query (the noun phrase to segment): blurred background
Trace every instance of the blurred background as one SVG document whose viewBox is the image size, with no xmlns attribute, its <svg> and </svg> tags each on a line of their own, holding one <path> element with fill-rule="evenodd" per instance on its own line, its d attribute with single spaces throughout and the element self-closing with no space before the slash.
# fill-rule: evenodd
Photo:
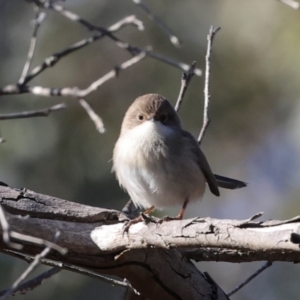
<svg viewBox="0 0 300 300">
<path fill-rule="evenodd" d="M 187 0 L 144 1 L 178 36 L 182 42 L 181 48 L 174 47 L 164 33 L 130 0 L 87 0 L 83 1 L 67 0 L 63 5 L 94 24 L 107 27 L 126 16 L 134 14 L 145 23 L 145 32 L 128 26 L 115 34 L 125 41 L 141 47 L 152 46 L 155 51 L 188 64 L 195 60 L 199 68 L 204 69 L 207 40 L 206 36 L 211 25 L 222 28 L 215 38 L 212 57 L 210 114 L 211 122 L 201 146 L 215 173 L 249 182 L 248 188 L 234 191 L 221 190 L 221 197 L 217 198 L 207 192 L 202 202 L 190 206 L 185 217 L 208 216 L 215 218 L 245 219 L 260 211 L 264 212 L 262 219 L 286 219 L 296 216 L 300 210 L 300 97 L 300 12 L 275 0 L 225 0 L 221 1 Z M 174 105 L 180 88 L 181 70 L 148 58 L 121 73 L 117 79 L 110 80 L 87 98 L 95 110 L 103 119 L 107 132 L 101 135 L 77 101 L 72 98 L 44 97 L 27 94 L 1 97 L 0 114 L 45 108 L 64 101 L 69 107 L 65 110 L 53 113 L 48 118 L 40 118 L 0 121 L 0 133 L 6 142 L 0 145 L 0 180 L 14 187 L 25 187 L 34 191 L 90 205 L 120 210 L 129 198 L 119 187 L 111 170 L 112 151 L 119 134 L 120 125 L 126 109 L 137 96 L 151 92 L 164 94 Z M 54 67 L 41 74 L 29 84 L 49 87 L 85 87 L 130 57 L 126 51 L 120 49 L 110 39 L 105 38 L 63 59 Z M 31 35 L 34 13 L 32 4 L 18 0 L 0 0 L 0 86 L 17 83 L 26 59 Z M 125 290 L 83 276 L 64 271 L 25 296 L 16 296 L 15 299 L 100 299 L 122 299 Z M 266 300 L 299 299 L 299 266 L 291 263 L 274 263 L 274 265 L 232 297 L 232 299 L 262 299 Z M 92 34 L 83 27 L 50 10 L 40 30 L 32 67 L 39 64 L 47 57 Z M 263 262 L 238 264 L 209 262 L 198 264 L 201 271 L 207 271 L 227 293 L 261 266 Z M 183 126 L 197 137 L 202 124 L 204 78 L 195 76 L 190 85 L 180 112 Z M 28 264 L 0 254 L 0 290 L 9 287 Z M 160 213 L 173 215 L 178 208 Z M 34 276 L 46 268 L 40 266 Z"/>
</svg>

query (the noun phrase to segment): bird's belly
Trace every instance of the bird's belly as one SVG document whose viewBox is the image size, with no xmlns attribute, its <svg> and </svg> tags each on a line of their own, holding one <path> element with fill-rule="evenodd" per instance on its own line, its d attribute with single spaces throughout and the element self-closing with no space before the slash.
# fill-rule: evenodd
<svg viewBox="0 0 300 300">
<path fill-rule="evenodd" d="M 188 165 L 186 169 L 186 172 L 178 173 L 174 167 L 168 168 L 165 165 L 163 161 L 156 161 L 158 162 L 150 165 L 152 166 L 127 166 L 126 170 L 122 177 L 123 177 L 122 184 L 126 189 L 136 206 L 147 208 L 153 205 L 157 208 L 171 207 L 177 205 L 182 205 L 187 198 L 191 201 L 195 201 L 201 199 L 205 189 L 205 184 L 204 175 L 198 167 L 192 170 Z"/>
<path fill-rule="evenodd" d="M 164 127 L 163 125 L 157 125 L 150 123 L 143 127 L 134 129 L 129 133 L 119 139 L 114 152 L 114 169 L 120 184 L 125 188 L 136 206 L 147 208 L 151 206 L 158 208 L 171 207 L 175 205 L 182 205 L 187 198 L 190 202 L 201 198 L 205 189 L 205 178 L 199 166 L 188 153 L 183 150 L 170 153 L 170 149 L 162 141 L 162 136 L 172 137 L 173 131 Z M 160 136 L 156 133 L 161 131 L 165 134 Z M 155 130 L 151 127 L 156 126 Z M 140 132 L 141 128 L 145 130 Z"/>
</svg>

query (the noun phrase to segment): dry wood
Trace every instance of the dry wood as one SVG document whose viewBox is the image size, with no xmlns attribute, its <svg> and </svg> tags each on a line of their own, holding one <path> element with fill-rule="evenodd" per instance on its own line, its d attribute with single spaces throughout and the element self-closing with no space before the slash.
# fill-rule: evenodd
<svg viewBox="0 0 300 300">
<path fill-rule="evenodd" d="M 227 299 L 225 293 L 212 281 L 210 277 L 201 273 L 190 260 L 219 260 L 235 262 L 266 260 L 273 261 L 277 260 L 299 262 L 300 256 L 298 239 L 299 233 L 300 217 L 284 221 L 274 221 L 258 222 L 253 220 L 261 215 L 243 221 L 233 220 L 221 220 L 206 218 L 198 218 L 180 221 L 169 222 L 158 225 L 151 222 L 147 224 L 141 223 L 132 225 L 128 235 L 123 235 L 123 224 L 124 215 L 117 211 L 93 207 L 75 203 L 23 189 L 16 189 L 5 186 L 0 186 L 0 202 L 5 210 L 8 221 L 12 230 L 47 240 L 51 240 L 58 230 L 61 234 L 56 244 L 68 248 L 68 254 L 64 256 L 52 250 L 47 259 L 41 259 L 42 263 L 51 265 L 51 261 L 62 262 L 62 269 L 67 263 L 91 270 L 99 274 L 109 274 L 128 279 L 134 287 L 145 297 L 149 299 L 157 298 L 158 295 L 164 299 L 207 299 L 217 294 L 220 299 Z M 22 255 L 10 250 L 4 242 L 0 240 L 0 252 L 26 259 L 24 254 L 32 256 L 41 251 L 41 246 L 28 243 L 23 243 Z"/>
</svg>

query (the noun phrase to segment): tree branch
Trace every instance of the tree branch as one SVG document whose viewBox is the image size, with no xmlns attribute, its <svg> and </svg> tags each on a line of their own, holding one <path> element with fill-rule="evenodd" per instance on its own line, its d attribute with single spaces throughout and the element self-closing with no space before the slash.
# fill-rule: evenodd
<svg viewBox="0 0 300 300">
<path fill-rule="evenodd" d="M 52 112 L 60 110 L 67 108 L 66 107 L 65 103 L 61 103 L 45 109 L 39 110 L 28 111 L 16 113 L 4 114 L 0 114 L 0 120 L 7 120 L 24 118 L 39 117 L 47 117 Z"/>
<path fill-rule="evenodd" d="M 261 214 L 246 220 L 220 220 L 208 218 L 196 218 L 187 220 L 167 222 L 159 225 L 151 223 L 147 224 L 141 223 L 135 224 L 130 227 L 129 234 L 123 236 L 123 224 L 124 217 L 120 212 L 83 205 L 40 194 L 27 190 L 14 189 L 6 186 L 0 186 L 0 202 L 7 212 L 7 217 L 11 230 L 45 240 L 51 240 L 56 231 L 60 231 L 61 235 L 57 244 L 68 249 L 70 254 L 65 256 L 55 252 L 51 252 L 46 259 L 41 259 L 42 263 L 58 262 L 87 269 L 98 274 L 109 274 L 128 279 L 134 288 L 147 298 L 151 299 L 156 295 L 163 295 L 168 299 L 176 298 L 173 293 L 185 299 L 202 299 L 199 294 L 206 295 L 211 293 L 212 282 L 205 278 L 190 261 L 190 259 L 201 260 L 239 262 L 267 260 L 268 261 L 281 261 L 300 262 L 299 239 L 300 217 L 282 221 L 255 221 Z M 23 242 L 22 253 L 33 256 L 40 252 L 41 246 Z M 16 251 L 11 251 L 5 243 L 0 240 L 0 251 L 12 255 L 16 255 Z M 222 291 L 218 290 L 220 299 L 227 299 Z M 186 292 L 188 285 L 190 294 L 180 294 Z M 27 215 L 30 217 L 24 218 L 18 215 Z"/>
<path fill-rule="evenodd" d="M 169 38 L 172 44 L 173 44 L 178 47 L 181 43 L 177 36 L 173 33 L 171 29 L 166 26 L 163 21 L 158 18 L 141 0 L 133 0 L 133 4 L 134 3 L 138 6 L 146 13 L 149 18 L 150 19 L 154 21 L 163 31 Z"/>
<path fill-rule="evenodd" d="M 30 81 L 48 68 L 55 65 L 64 57 L 89 45 L 102 38 L 107 34 L 103 31 L 97 33 L 91 37 L 81 40 L 75 43 L 67 48 L 57 52 L 46 58 L 43 63 L 33 69 L 26 77 L 23 82 L 23 84 L 27 84 Z M 123 28 L 123 27 L 128 25 L 132 25 L 136 26 L 140 30 L 144 30 L 143 23 L 139 20 L 133 15 L 124 18 L 119 21 L 108 28 L 106 31 L 111 33 L 116 32 Z"/>
<path fill-rule="evenodd" d="M 175 110 L 178 112 L 182 103 L 185 93 L 191 80 L 195 73 L 194 72 L 196 66 L 196 62 L 194 61 L 190 67 L 189 71 L 187 73 L 183 73 L 182 75 L 180 91 L 178 97 L 177 102 L 176 100 Z"/>
<path fill-rule="evenodd" d="M 243 282 L 235 288 L 230 292 L 227 294 L 228 296 L 229 297 L 236 293 L 238 291 L 251 281 L 261 273 L 271 266 L 272 266 L 272 264 L 271 262 L 267 262 L 254 273 Z"/>
<path fill-rule="evenodd" d="M 29 291 L 39 286 L 43 283 L 43 281 L 50 278 L 62 270 L 58 267 L 54 267 L 44 272 L 36 277 L 21 284 L 17 287 L 11 295 L 22 294 L 24 294 Z M 8 288 L 7 290 L 0 291 L 0 298 L 8 292 Z"/>
<path fill-rule="evenodd" d="M 105 75 L 89 85 L 86 89 L 80 89 L 76 87 L 53 88 L 36 86 L 22 85 L 11 85 L 1 88 L 0 89 L 0 95 L 7 95 L 18 94 L 29 93 L 42 96 L 70 96 L 78 98 L 83 98 L 92 92 L 96 90 L 103 84 L 107 81 L 117 76 L 121 70 L 123 70 L 135 64 L 141 60 L 147 55 L 143 52 L 138 55 L 126 61 L 120 65 L 116 67 Z"/>
<path fill-rule="evenodd" d="M 39 7 L 35 5 L 36 15 L 34 22 L 34 28 L 30 44 L 28 55 L 27 59 L 25 64 L 20 78 L 18 82 L 18 84 L 22 85 L 24 82 L 29 70 L 33 57 L 36 44 L 38 29 L 39 29 L 41 24 L 45 18 L 46 16 L 45 12 L 41 12 Z"/>
<path fill-rule="evenodd" d="M 206 61 L 205 76 L 204 97 L 204 106 L 203 125 L 199 135 L 198 140 L 199 146 L 201 143 L 203 138 L 210 121 L 209 117 L 209 113 L 208 108 L 209 110 L 210 90 L 210 60 L 212 48 L 213 41 L 216 34 L 221 28 L 219 27 L 214 29 L 211 25 L 211 27 L 209 33 L 207 36 L 208 43 L 207 44 Z"/>
</svg>

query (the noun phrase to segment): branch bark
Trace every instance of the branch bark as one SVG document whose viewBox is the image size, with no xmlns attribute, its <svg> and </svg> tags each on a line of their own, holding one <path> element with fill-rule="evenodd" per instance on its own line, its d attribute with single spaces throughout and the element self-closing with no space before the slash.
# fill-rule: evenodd
<svg viewBox="0 0 300 300">
<path fill-rule="evenodd" d="M 216 299 L 227 299 L 226 295 L 209 276 L 201 273 L 190 260 L 218 260 L 234 262 L 239 262 L 263 260 L 273 261 L 277 260 L 300 262 L 299 235 L 300 217 L 284 221 L 275 221 L 257 222 L 252 218 L 248 220 L 220 220 L 208 218 L 198 218 L 180 221 L 167 222 L 160 225 L 152 223 L 147 224 L 139 223 L 131 226 L 128 234 L 123 235 L 123 225 L 124 215 L 117 211 L 88 206 L 40 194 L 24 189 L 16 189 L 5 186 L 0 186 L 0 204 L 4 207 L 11 230 L 41 238 L 50 241 L 58 230 L 61 234 L 56 244 L 68 248 L 68 254 L 64 256 L 53 251 L 45 259 L 41 259 L 42 263 L 49 265 L 54 261 L 61 262 L 61 267 L 70 270 L 70 264 L 91 270 L 96 273 L 113 275 L 128 279 L 135 289 L 148 299 L 160 297 L 164 299 Z M 41 251 L 41 246 L 24 242 L 22 251 L 12 251 L 1 239 L 0 244 L 0 252 L 26 259 L 26 256 L 33 256 Z"/>
</svg>

